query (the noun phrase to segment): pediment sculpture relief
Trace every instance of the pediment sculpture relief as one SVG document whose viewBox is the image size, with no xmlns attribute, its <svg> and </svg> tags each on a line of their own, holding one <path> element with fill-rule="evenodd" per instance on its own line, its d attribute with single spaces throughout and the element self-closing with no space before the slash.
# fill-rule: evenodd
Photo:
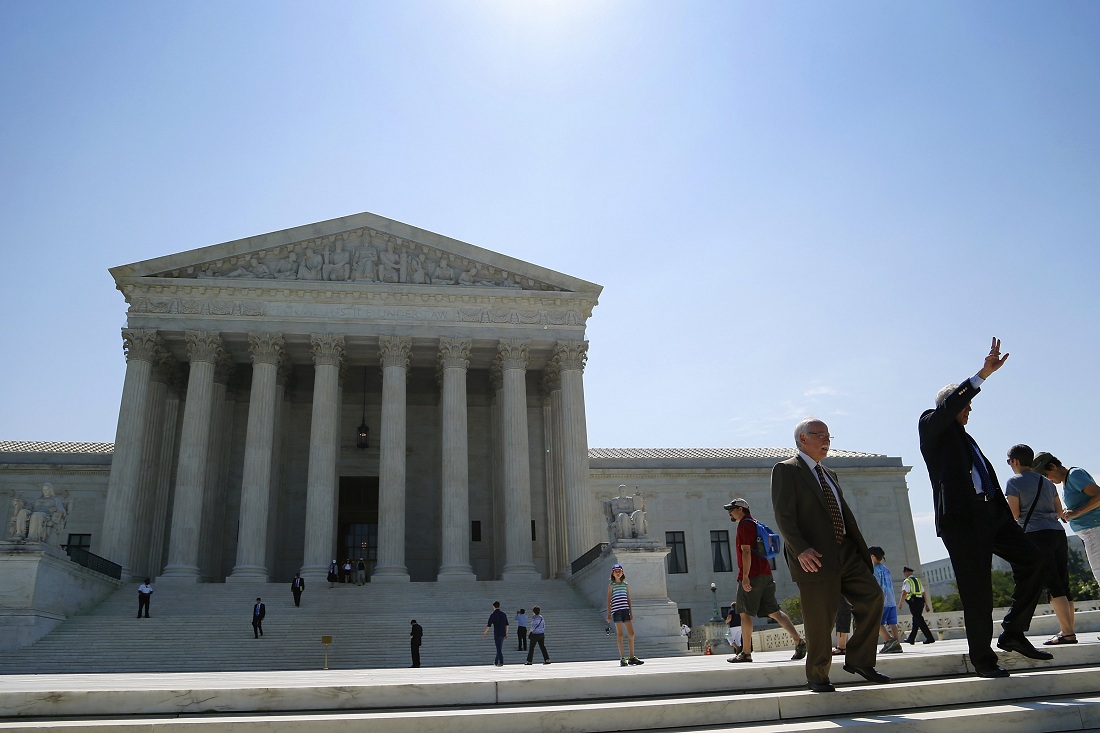
<svg viewBox="0 0 1100 733">
<path fill-rule="evenodd" d="M 217 260 L 160 273 L 159 278 L 220 278 L 456 286 L 492 287 L 547 291 L 561 291 L 558 287 L 498 268 L 447 253 L 429 246 L 370 230 L 358 230 Z"/>
</svg>

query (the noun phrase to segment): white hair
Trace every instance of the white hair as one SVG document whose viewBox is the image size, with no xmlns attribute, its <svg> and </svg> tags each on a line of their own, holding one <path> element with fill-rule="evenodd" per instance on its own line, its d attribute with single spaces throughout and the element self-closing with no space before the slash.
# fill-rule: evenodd
<svg viewBox="0 0 1100 733">
<path fill-rule="evenodd" d="M 808 427 L 813 424 L 818 423 L 823 424 L 823 422 L 818 418 L 811 416 L 802 419 L 794 428 L 794 439 L 795 447 L 801 450 L 802 448 L 800 440 L 800 436 L 809 434 Z"/>
<path fill-rule="evenodd" d="M 935 406 L 938 407 L 959 387 L 959 383 L 954 383 L 943 386 L 937 393 L 935 400 Z"/>
</svg>

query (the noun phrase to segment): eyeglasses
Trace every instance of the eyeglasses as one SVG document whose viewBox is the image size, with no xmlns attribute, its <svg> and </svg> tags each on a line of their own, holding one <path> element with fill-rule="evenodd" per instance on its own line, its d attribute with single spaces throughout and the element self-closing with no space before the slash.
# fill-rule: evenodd
<svg viewBox="0 0 1100 733">
<path fill-rule="evenodd" d="M 821 438 L 823 440 L 831 440 L 835 438 L 835 436 L 828 433 L 816 432 L 809 432 L 806 434 L 813 436 Z"/>
</svg>

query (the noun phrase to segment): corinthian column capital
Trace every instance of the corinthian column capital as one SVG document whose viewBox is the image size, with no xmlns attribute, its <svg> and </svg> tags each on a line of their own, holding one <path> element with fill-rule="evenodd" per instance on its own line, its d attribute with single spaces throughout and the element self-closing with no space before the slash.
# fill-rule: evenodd
<svg viewBox="0 0 1100 733">
<path fill-rule="evenodd" d="M 517 339 L 501 339 L 498 343 L 498 351 L 497 358 L 502 369 L 527 369 L 529 356 L 529 341 Z"/>
<path fill-rule="evenodd" d="M 384 369 L 388 367 L 398 367 L 409 368 L 412 344 L 411 338 L 394 336 L 379 336 L 380 354 L 380 366 Z"/>
<path fill-rule="evenodd" d="M 154 363 L 159 359 L 163 349 L 163 344 L 157 331 L 153 329 L 122 329 L 124 353 L 128 362 L 132 359 L 146 361 Z"/>
<path fill-rule="evenodd" d="M 439 344 L 439 365 L 442 369 L 455 368 L 468 369 L 470 352 L 473 342 L 469 339 L 441 338 Z"/>
<path fill-rule="evenodd" d="M 553 359 L 561 370 L 578 370 L 583 371 L 587 360 L 589 341 L 560 341 L 556 343 Z"/>
<path fill-rule="evenodd" d="M 311 347 L 314 362 L 316 366 L 329 365 L 338 367 L 345 353 L 345 341 L 343 336 L 327 334 L 312 334 L 311 339 Z"/>
<path fill-rule="evenodd" d="M 281 334 L 259 333 L 249 333 L 248 338 L 251 358 L 254 364 L 265 364 L 278 365 L 283 355 L 285 347 L 285 340 Z"/>
<path fill-rule="evenodd" d="M 216 332 L 198 331 L 185 331 L 186 344 L 189 362 L 208 362 L 215 365 L 225 352 L 220 338 L 220 334 Z"/>
</svg>

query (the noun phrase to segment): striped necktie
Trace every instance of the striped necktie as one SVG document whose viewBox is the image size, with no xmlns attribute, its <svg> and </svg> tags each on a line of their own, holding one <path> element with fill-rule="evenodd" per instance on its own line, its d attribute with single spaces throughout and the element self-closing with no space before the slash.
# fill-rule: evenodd
<svg viewBox="0 0 1100 733">
<path fill-rule="evenodd" d="M 843 518 L 840 507 L 831 487 L 827 483 L 824 472 L 820 464 L 818 464 L 815 469 L 831 519 L 833 527 L 835 540 L 838 545 L 842 543 L 844 538 L 844 525 Z"/>
</svg>

